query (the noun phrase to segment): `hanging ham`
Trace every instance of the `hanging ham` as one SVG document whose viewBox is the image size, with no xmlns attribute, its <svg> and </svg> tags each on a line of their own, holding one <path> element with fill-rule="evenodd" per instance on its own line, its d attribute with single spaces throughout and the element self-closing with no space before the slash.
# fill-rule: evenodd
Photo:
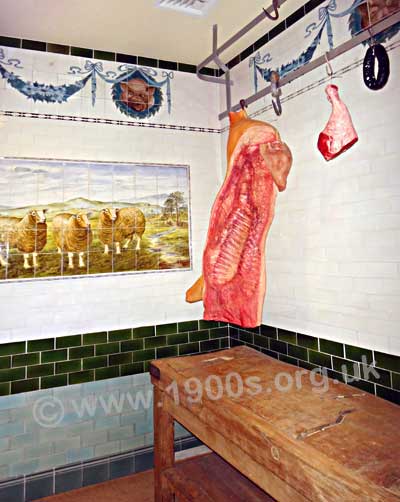
<svg viewBox="0 0 400 502">
<path fill-rule="evenodd" d="M 276 193 L 285 190 L 287 177 L 292 163 L 291 153 L 286 144 L 282 143 L 278 131 L 267 123 L 249 119 L 244 111 L 230 114 L 230 130 L 227 152 L 228 164 L 226 177 L 217 197 L 212 210 L 206 245 L 203 257 L 203 276 L 187 291 L 186 300 L 192 302 L 204 300 L 204 319 L 230 322 L 246 327 L 254 327 L 260 325 L 266 286 L 265 259 L 265 240 L 273 219 Z"/>
<path fill-rule="evenodd" d="M 345 151 L 358 141 L 358 137 L 352 122 L 350 114 L 346 106 L 341 100 L 339 96 L 339 91 L 337 85 L 328 85 L 325 90 L 329 101 L 332 105 L 332 111 L 325 129 L 320 133 L 318 141 L 318 148 L 327 161 L 331 160 Z"/>
</svg>

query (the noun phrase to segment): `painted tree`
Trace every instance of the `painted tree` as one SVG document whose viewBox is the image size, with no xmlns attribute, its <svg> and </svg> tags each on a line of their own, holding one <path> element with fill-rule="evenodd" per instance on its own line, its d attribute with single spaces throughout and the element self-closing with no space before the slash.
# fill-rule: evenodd
<svg viewBox="0 0 400 502">
<path fill-rule="evenodd" d="M 169 214 L 172 218 L 173 213 L 175 216 L 176 226 L 179 226 L 180 222 L 180 209 L 184 206 L 185 202 L 183 192 L 175 191 L 177 192 L 170 193 L 164 203 L 164 210 L 165 214 Z"/>
</svg>

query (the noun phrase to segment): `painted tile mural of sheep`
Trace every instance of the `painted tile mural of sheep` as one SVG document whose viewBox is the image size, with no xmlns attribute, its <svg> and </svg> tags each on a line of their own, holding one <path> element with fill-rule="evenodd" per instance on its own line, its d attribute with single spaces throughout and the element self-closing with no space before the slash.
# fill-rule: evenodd
<svg viewBox="0 0 400 502">
<path fill-rule="evenodd" d="M 0 160 L 0 280 L 48 278 L 117 273 L 135 273 L 147 271 L 191 269 L 190 247 L 189 166 L 151 165 L 120 163 L 85 162 L 6 158 Z"/>
<path fill-rule="evenodd" d="M 131 241 L 135 238 L 136 244 L 135 250 L 140 252 L 140 245 L 143 234 L 145 230 L 146 224 L 145 216 L 141 210 L 136 208 L 104 208 L 100 213 L 99 217 L 98 232 L 100 241 L 104 244 L 104 253 L 108 254 L 110 246 L 115 244 L 116 254 L 121 254 L 121 243 L 123 243 L 123 249 L 127 249 Z"/>
</svg>

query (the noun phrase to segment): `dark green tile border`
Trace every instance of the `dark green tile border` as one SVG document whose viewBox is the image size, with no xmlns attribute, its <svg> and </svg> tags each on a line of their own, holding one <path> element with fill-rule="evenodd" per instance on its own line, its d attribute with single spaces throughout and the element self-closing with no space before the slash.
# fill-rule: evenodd
<svg viewBox="0 0 400 502">
<path fill-rule="evenodd" d="M 161 60 L 142 56 L 130 55 L 101 50 L 71 46 L 40 41 L 23 39 L 4 36 L 0 36 L 0 46 L 20 48 L 37 51 L 48 52 L 74 56 L 85 58 L 93 58 L 99 60 L 131 64 L 145 66 L 154 68 L 165 69 L 190 73 L 196 73 L 196 66 L 191 64 Z M 207 67 L 200 72 L 208 75 L 217 76 L 218 70 Z"/>
<path fill-rule="evenodd" d="M 331 377 L 398 403 L 400 392 L 400 357 L 337 342 L 267 325 L 246 329 L 236 325 L 215 321 L 193 320 L 152 326 L 145 326 L 29 341 L 0 344 L 0 396 L 92 381 L 140 373 L 148 371 L 149 363 L 152 359 L 187 355 L 223 349 L 230 346 L 247 345 L 281 361 L 309 369 L 324 367 Z M 377 374 L 364 371 L 363 360 L 369 364 L 374 361 Z"/>
<path fill-rule="evenodd" d="M 400 405 L 400 356 L 395 356 L 364 348 L 332 341 L 265 325 L 251 329 L 243 328 L 230 324 L 229 329 L 231 346 L 247 345 L 276 359 L 310 370 L 317 368 L 325 369 L 329 377 L 353 386 L 363 391 L 371 393 Z M 365 371 L 370 365 L 375 371 Z"/>
</svg>

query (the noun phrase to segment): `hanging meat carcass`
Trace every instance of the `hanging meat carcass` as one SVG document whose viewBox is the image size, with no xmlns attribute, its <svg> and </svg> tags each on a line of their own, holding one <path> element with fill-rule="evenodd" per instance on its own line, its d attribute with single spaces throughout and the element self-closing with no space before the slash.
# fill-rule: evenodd
<svg viewBox="0 0 400 502">
<path fill-rule="evenodd" d="M 327 161 L 331 160 L 345 151 L 358 141 L 358 137 L 356 132 L 349 112 L 346 106 L 340 99 L 339 95 L 338 86 L 329 84 L 325 90 L 329 101 L 332 105 L 332 111 L 327 124 L 319 136 L 318 143 L 318 148 Z"/>
<path fill-rule="evenodd" d="M 265 259 L 265 240 L 273 219 L 276 193 L 285 190 L 287 178 L 292 164 L 291 152 L 286 144 L 282 143 L 278 132 L 271 124 L 247 118 L 247 113 L 243 110 L 237 113 L 230 113 L 230 130 L 227 149 L 228 164 L 226 177 L 213 205 L 205 250 L 203 256 L 203 274 L 186 293 L 186 301 L 191 302 L 204 300 L 204 319 L 230 322 L 246 327 L 260 326 L 266 286 Z"/>
</svg>

